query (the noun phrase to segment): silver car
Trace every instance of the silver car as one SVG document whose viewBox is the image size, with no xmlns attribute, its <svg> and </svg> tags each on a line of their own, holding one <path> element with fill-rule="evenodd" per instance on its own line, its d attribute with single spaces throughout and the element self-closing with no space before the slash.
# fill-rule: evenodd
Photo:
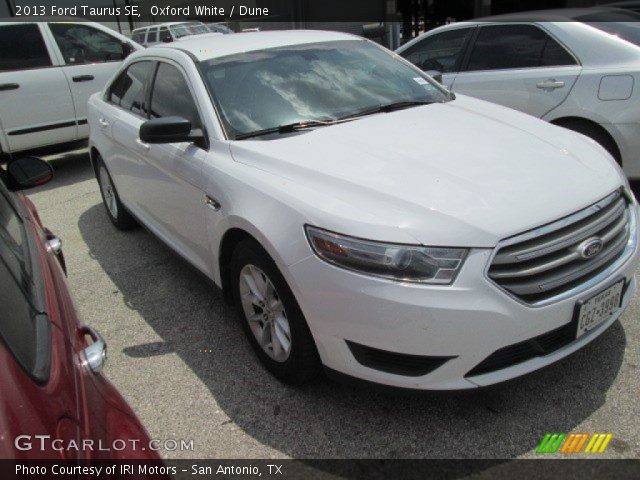
<svg viewBox="0 0 640 480">
<path fill-rule="evenodd" d="M 455 92 L 465 94 L 513 108 L 586 135 L 602 145 L 621 165 L 629 178 L 640 178 L 640 86 L 640 14 L 618 9 L 590 9 L 584 8 L 511 14 L 446 25 L 427 32 L 399 48 L 396 53 L 433 75 L 442 75 L 442 83 Z"/>
</svg>

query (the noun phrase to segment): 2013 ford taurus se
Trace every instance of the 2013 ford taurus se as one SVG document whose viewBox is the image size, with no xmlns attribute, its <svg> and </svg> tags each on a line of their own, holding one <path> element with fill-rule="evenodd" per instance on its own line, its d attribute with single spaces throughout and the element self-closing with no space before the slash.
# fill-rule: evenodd
<svg viewBox="0 0 640 480">
<path fill-rule="evenodd" d="M 605 331 L 619 317 L 636 290 L 634 271 L 638 263 L 638 205 L 623 174 L 610 155 L 593 140 L 504 107 L 452 94 L 408 62 L 369 41 L 349 35 L 328 32 L 292 31 L 255 33 L 181 42 L 134 53 L 106 89 L 90 98 L 91 155 L 109 218 L 121 230 L 140 222 L 216 283 L 237 308 L 247 336 L 262 363 L 279 379 L 293 384 L 308 380 L 325 367 L 328 371 L 387 385 L 417 389 L 464 389 L 491 384 L 525 374 L 571 354 Z"/>
</svg>

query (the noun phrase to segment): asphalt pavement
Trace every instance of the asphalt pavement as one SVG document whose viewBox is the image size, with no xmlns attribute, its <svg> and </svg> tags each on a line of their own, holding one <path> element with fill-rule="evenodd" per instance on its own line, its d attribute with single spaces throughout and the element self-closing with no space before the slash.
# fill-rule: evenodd
<svg viewBox="0 0 640 480">
<path fill-rule="evenodd" d="M 163 451 L 166 458 L 494 458 L 536 457 L 535 449 L 546 432 L 612 432 L 614 437 L 603 456 L 640 458 L 640 346 L 639 302 L 637 295 L 621 319 L 588 346 L 556 364 L 522 378 L 487 389 L 454 393 L 407 394 L 344 385 L 326 379 L 298 389 L 281 385 L 261 367 L 245 339 L 233 309 L 225 305 L 221 295 L 204 278 L 143 228 L 128 232 L 117 231 L 108 220 L 86 152 L 77 152 L 51 158 L 56 173 L 53 182 L 29 192 L 45 225 L 61 237 L 68 267 L 68 281 L 83 320 L 97 328 L 108 341 L 109 358 L 105 373 L 136 411 L 154 439 L 193 440 L 194 451 Z"/>
</svg>

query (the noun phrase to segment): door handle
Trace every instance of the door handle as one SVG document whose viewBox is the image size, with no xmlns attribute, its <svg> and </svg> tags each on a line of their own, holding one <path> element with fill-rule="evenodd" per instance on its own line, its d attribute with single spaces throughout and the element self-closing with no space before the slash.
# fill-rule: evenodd
<svg viewBox="0 0 640 480">
<path fill-rule="evenodd" d="M 537 88 L 547 90 L 551 90 L 555 89 L 562 88 L 566 85 L 564 81 L 558 81 L 554 79 L 549 79 L 544 81 L 537 83 Z"/>
<path fill-rule="evenodd" d="M 5 91 L 18 89 L 21 86 L 17 83 L 3 83 L 5 84 L 0 84 L 0 91 Z"/>
<path fill-rule="evenodd" d="M 138 137 L 136 140 L 137 145 L 143 150 L 147 151 L 150 149 L 150 145 L 141 141 Z"/>
<path fill-rule="evenodd" d="M 105 128 L 106 128 L 110 125 L 108 121 L 107 121 L 103 118 L 101 118 L 98 120 L 100 127 Z"/>
<path fill-rule="evenodd" d="M 72 77 L 73 82 L 77 82 L 75 83 L 82 82 L 90 81 L 94 80 L 95 77 L 92 75 L 80 75 Z"/>
</svg>

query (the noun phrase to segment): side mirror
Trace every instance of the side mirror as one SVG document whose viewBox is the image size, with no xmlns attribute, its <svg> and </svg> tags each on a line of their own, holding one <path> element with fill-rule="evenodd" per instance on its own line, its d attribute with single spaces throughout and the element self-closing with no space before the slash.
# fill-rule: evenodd
<svg viewBox="0 0 640 480">
<path fill-rule="evenodd" d="M 173 38 L 170 36 L 166 36 L 161 39 L 161 41 L 164 43 L 171 43 L 173 42 Z"/>
<path fill-rule="evenodd" d="M 53 169 L 50 164 L 36 157 L 21 157 L 9 162 L 6 168 L 6 173 L 9 185 L 7 186 L 12 190 L 21 190 L 30 188 L 44 184 L 51 180 L 53 176 Z"/>
<path fill-rule="evenodd" d="M 436 81 L 441 84 L 443 83 L 443 76 L 442 72 L 434 70 L 429 70 L 425 72 L 425 73 L 432 77 Z"/>
<path fill-rule="evenodd" d="M 139 137 L 142 142 L 150 144 L 176 143 L 185 142 L 196 142 L 204 138 L 202 131 L 198 129 L 192 130 L 190 121 L 180 117 L 173 116 L 169 117 L 163 117 L 146 121 L 140 126 Z"/>
<path fill-rule="evenodd" d="M 132 44 L 128 42 L 123 42 L 122 45 L 122 58 L 124 59 L 130 55 L 135 50 Z"/>
</svg>

